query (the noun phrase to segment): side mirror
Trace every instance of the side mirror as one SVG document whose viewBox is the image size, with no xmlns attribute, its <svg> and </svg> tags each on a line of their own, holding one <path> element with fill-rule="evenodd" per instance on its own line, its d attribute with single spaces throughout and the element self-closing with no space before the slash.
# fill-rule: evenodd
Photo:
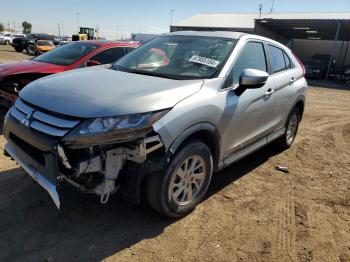
<svg viewBox="0 0 350 262">
<path fill-rule="evenodd" d="M 88 62 L 87 60 L 86 67 L 89 67 L 94 66 L 101 65 L 101 62 L 94 60 L 89 60 Z"/>
<path fill-rule="evenodd" d="M 253 69 L 244 69 L 241 74 L 239 80 L 239 86 L 235 89 L 235 93 L 239 96 L 247 89 L 255 89 L 264 86 L 269 76 L 267 72 L 259 70 Z"/>
</svg>

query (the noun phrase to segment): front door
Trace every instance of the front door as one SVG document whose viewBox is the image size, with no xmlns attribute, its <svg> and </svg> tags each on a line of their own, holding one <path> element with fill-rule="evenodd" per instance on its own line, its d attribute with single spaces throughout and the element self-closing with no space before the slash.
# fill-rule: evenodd
<svg viewBox="0 0 350 262">
<path fill-rule="evenodd" d="M 273 100 L 273 80 L 270 76 L 263 87 L 255 89 L 247 89 L 241 96 L 237 96 L 232 89 L 226 90 L 226 106 L 225 113 L 228 118 L 227 125 L 225 128 L 223 137 L 224 143 L 224 156 L 250 144 L 262 137 L 273 130 L 272 116 Z M 244 45 L 235 61 L 231 71 L 228 77 L 233 85 L 238 85 L 241 72 L 245 69 L 256 69 L 268 72 L 266 53 L 262 42 L 248 42 Z"/>
</svg>

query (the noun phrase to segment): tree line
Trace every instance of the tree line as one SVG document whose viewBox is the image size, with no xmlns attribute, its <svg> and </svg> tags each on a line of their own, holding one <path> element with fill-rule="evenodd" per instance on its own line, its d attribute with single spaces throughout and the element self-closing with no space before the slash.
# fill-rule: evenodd
<svg viewBox="0 0 350 262">
<path fill-rule="evenodd" d="M 32 24 L 26 21 L 23 21 L 22 23 L 23 33 L 26 34 L 30 34 L 32 29 Z M 3 23 L 0 23 L 0 32 L 5 31 L 5 27 Z"/>
</svg>

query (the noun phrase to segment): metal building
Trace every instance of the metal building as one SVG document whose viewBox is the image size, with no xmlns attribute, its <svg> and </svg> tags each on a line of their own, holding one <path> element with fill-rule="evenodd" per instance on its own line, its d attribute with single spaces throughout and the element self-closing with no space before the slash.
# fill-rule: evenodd
<svg viewBox="0 0 350 262">
<path fill-rule="evenodd" d="M 235 31 L 252 33 L 268 37 L 287 45 L 302 59 L 308 59 L 316 55 L 329 55 L 329 64 L 327 72 L 327 78 L 331 64 L 335 59 L 335 66 L 338 71 L 345 65 L 350 64 L 350 52 L 349 48 L 350 34 L 350 12 L 308 12 L 306 13 L 272 13 L 268 14 L 250 13 L 201 13 L 178 22 L 170 26 L 170 31 L 194 30 L 209 31 Z"/>
</svg>

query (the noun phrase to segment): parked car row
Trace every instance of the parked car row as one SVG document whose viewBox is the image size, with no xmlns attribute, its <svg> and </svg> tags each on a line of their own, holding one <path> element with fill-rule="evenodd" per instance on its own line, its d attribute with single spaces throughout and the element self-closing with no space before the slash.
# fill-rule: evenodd
<svg viewBox="0 0 350 262">
<path fill-rule="evenodd" d="M 12 45 L 17 52 L 25 51 L 29 54 L 35 56 L 41 54 L 50 50 L 58 46 L 71 42 L 71 37 L 67 36 L 63 36 L 55 37 L 54 35 L 42 34 L 31 34 L 27 35 L 20 33 L 0 33 L 0 44 Z"/>
<path fill-rule="evenodd" d="M 56 73 L 62 72 L 78 68 L 87 67 L 96 65 L 109 64 L 115 61 L 139 45 L 137 42 L 98 41 L 83 41 L 81 42 L 73 42 L 59 47 L 47 53 L 38 56 L 26 61 L 4 64 L 0 64 L 0 100 L 2 105 L 9 106 L 16 100 L 18 94 L 25 85 L 39 78 Z M 38 48 L 44 48 L 46 40 L 38 40 L 37 43 Z M 30 45 L 30 41 L 27 45 Z"/>
<path fill-rule="evenodd" d="M 0 34 L 0 44 L 8 45 L 12 44 L 14 38 L 24 38 L 25 36 L 25 34 L 17 33 L 4 33 Z"/>
<path fill-rule="evenodd" d="M 25 50 L 31 55 L 35 56 L 39 54 L 52 49 L 55 47 L 54 43 L 55 39 L 53 35 L 43 34 L 30 34 L 23 38 L 15 38 L 11 44 L 17 52 L 21 52 Z"/>
<path fill-rule="evenodd" d="M 5 151 L 35 180 L 48 192 L 57 208 L 61 207 L 60 184 L 67 183 L 83 192 L 97 195 L 102 204 L 106 203 L 112 194 L 119 190 L 124 197 L 134 202 L 140 202 L 144 196 L 153 208 L 162 214 L 171 217 L 181 217 L 189 213 L 204 199 L 211 180 L 212 174 L 270 143 L 285 149 L 292 145 L 303 115 L 307 86 L 304 67 L 288 48 L 278 42 L 259 36 L 233 32 L 176 32 L 160 36 L 137 48 L 137 43 L 88 41 L 64 45 L 23 63 L 1 66 L 0 75 L 4 91 L 12 101 L 19 96 L 5 117 L 4 134 L 7 141 Z M 105 63 L 113 63 L 107 66 L 86 67 Z M 70 71 L 52 75 L 66 70 Z"/>
</svg>

